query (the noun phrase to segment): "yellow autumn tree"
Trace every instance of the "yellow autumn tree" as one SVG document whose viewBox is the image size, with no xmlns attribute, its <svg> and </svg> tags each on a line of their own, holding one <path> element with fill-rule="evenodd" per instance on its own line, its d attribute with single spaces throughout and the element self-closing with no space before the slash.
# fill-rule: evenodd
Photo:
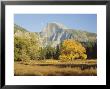
<svg viewBox="0 0 110 89">
<path fill-rule="evenodd" d="M 87 57 L 86 53 L 86 49 L 81 45 L 82 44 L 76 41 L 71 39 L 66 39 L 68 40 L 64 40 L 61 46 L 61 54 L 59 58 L 64 61 L 70 61 L 76 59 L 86 59 Z"/>
</svg>

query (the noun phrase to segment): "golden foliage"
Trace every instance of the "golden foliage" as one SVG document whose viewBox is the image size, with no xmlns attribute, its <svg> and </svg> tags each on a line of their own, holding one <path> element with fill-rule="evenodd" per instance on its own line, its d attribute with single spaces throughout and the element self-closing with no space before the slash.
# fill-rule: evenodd
<svg viewBox="0 0 110 89">
<path fill-rule="evenodd" d="M 82 44 L 78 42 L 71 39 L 66 39 L 68 40 L 64 40 L 64 42 L 62 44 L 61 48 L 61 52 L 60 59 L 66 61 L 66 60 L 70 60 L 70 61 L 74 59 L 86 59 L 87 57 L 88 56 L 84 53 L 86 53 L 86 49 L 81 45 Z"/>
</svg>

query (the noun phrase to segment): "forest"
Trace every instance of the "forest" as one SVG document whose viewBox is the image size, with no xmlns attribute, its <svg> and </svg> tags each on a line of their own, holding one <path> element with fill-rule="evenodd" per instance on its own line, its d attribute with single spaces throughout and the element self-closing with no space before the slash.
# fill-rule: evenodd
<svg viewBox="0 0 110 89">
<path fill-rule="evenodd" d="M 16 37 L 14 38 L 15 58 L 14 57 L 15 61 L 31 60 L 40 60 L 53 59 L 57 60 L 64 59 L 63 56 L 67 57 L 68 59 L 66 60 L 70 59 L 74 60 L 75 59 L 96 59 L 97 57 L 97 47 L 96 43 L 86 42 L 88 43 L 82 43 L 72 40 L 68 39 L 70 40 L 63 40 L 65 41 L 61 43 L 55 47 L 52 47 L 48 45 L 49 46 L 43 47 L 39 47 L 39 42 L 38 43 L 35 36 L 35 40 L 33 35 L 32 38 L 18 37 Z M 36 44 L 37 42 L 38 44 Z"/>
</svg>

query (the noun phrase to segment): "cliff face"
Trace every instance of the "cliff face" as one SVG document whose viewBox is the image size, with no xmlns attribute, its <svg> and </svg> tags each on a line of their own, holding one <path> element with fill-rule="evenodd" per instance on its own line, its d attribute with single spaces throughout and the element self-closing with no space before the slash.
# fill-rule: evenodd
<svg viewBox="0 0 110 89">
<path fill-rule="evenodd" d="M 84 31 L 72 29 L 68 28 L 61 24 L 57 23 L 48 23 L 46 27 L 44 27 L 44 28 L 40 34 L 41 34 L 44 39 L 45 39 L 47 43 L 45 44 L 50 44 L 54 46 L 57 44 L 58 44 L 62 41 L 66 39 L 72 39 L 82 42 L 88 42 L 88 41 L 92 42 L 96 42 L 96 35 L 97 37 L 96 33 L 92 33 Z"/>
</svg>

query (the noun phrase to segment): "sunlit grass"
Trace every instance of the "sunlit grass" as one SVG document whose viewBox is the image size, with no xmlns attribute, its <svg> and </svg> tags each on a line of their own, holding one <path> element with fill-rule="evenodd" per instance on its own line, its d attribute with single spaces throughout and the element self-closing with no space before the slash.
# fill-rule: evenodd
<svg viewBox="0 0 110 89">
<path fill-rule="evenodd" d="M 51 59 L 48 59 L 44 60 L 32 60 L 19 62 L 27 65 L 34 64 L 97 64 L 97 60 L 92 60 L 94 59 L 90 60 L 80 60 L 82 59 L 72 61 L 68 61 L 64 62 L 61 60 L 55 60 Z"/>
<path fill-rule="evenodd" d="M 86 69 L 83 70 L 79 67 L 74 67 L 76 68 L 72 67 L 65 67 L 51 66 L 42 66 L 36 65 L 34 64 L 39 64 L 44 63 L 42 64 L 47 63 L 56 64 L 60 63 L 58 64 L 62 63 L 58 61 L 54 62 L 50 62 L 53 60 L 50 60 L 46 61 L 30 61 L 30 63 L 28 62 L 26 63 L 25 61 L 24 63 L 16 62 L 14 64 L 14 75 L 17 76 L 95 76 L 97 75 L 97 71 L 96 67 L 94 70 L 94 68 Z M 92 63 L 96 63 L 96 61 L 92 61 Z M 81 63 L 81 62 L 82 61 L 78 62 Z M 85 63 L 88 61 L 84 62 Z"/>
</svg>

